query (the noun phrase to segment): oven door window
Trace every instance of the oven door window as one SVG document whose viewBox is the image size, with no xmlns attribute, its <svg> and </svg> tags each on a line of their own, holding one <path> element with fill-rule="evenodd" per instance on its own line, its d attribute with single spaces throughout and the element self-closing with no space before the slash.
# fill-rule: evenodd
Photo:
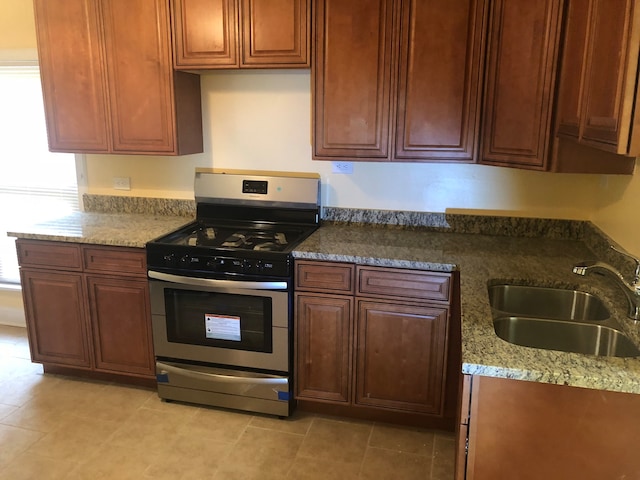
<svg viewBox="0 0 640 480">
<path fill-rule="evenodd" d="M 169 342 L 219 347 L 223 348 L 272 353 L 272 302 L 270 297 L 192 291 L 166 288 L 165 293 L 167 336 Z"/>
</svg>

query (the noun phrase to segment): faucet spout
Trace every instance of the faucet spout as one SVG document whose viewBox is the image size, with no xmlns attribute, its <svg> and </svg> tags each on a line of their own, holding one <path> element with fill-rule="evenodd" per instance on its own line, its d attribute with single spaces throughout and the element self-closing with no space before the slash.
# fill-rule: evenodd
<svg viewBox="0 0 640 480">
<path fill-rule="evenodd" d="M 636 278 L 631 282 L 627 282 L 623 275 L 617 270 L 607 263 L 596 261 L 586 261 L 575 265 L 573 268 L 573 273 L 584 276 L 590 273 L 597 273 L 606 275 L 614 280 L 617 285 L 621 287 L 629 302 L 628 317 L 636 321 L 640 321 L 640 284 Z"/>
</svg>

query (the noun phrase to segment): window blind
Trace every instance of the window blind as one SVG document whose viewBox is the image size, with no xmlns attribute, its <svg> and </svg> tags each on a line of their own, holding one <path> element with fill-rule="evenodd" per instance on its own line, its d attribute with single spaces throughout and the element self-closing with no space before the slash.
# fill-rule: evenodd
<svg viewBox="0 0 640 480">
<path fill-rule="evenodd" d="M 48 149 L 41 87 L 38 67 L 28 66 L 0 66 L 0 152 L 0 200 L 2 207 L 0 218 L 0 283 L 19 283 L 19 278 L 15 244 L 15 239 L 6 235 L 6 231 L 19 230 L 24 226 L 66 216 L 79 209 L 75 154 L 51 153 Z"/>
</svg>

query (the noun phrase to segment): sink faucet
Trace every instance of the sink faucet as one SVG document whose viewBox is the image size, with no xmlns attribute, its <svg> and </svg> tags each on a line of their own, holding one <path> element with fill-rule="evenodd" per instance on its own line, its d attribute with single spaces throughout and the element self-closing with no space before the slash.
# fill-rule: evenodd
<svg viewBox="0 0 640 480">
<path fill-rule="evenodd" d="M 640 321 L 640 259 L 625 252 L 623 252 L 611 246 L 613 250 L 634 260 L 636 265 L 634 277 L 632 281 L 628 282 L 620 272 L 610 265 L 606 263 L 597 261 L 585 261 L 575 265 L 573 268 L 573 273 L 584 276 L 591 272 L 605 274 L 616 280 L 616 282 L 623 290 L 629 302 L 628 317 L 636 321 Z"/>
</svg>

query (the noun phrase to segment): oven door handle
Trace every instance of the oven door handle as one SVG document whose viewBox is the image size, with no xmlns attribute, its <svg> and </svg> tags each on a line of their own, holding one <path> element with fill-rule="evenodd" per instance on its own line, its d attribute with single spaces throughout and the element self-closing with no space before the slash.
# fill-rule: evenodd
<svg viewBox="0 0 640 480">
<path fill-rule="evenodd" d="M 233 376 L 192 370 L 178 367 L 162 362 L 156 362 L 156 367 L 161 375 L 173 372 L 173 373 L 196 379 L 202 379 L 203 377 L 215 379 L 217 382 L 246 384 L 249 380 L 251 384 L 274 385 L 278 385 L 286 383 L 286 379 L 278 377 L 269 377 L 263 378 L 259 376 L 255 377 L 239 376 Z"/>
<path fill-rule="evenodd" d="M 260 290 L 286 290 L 289 284 L 285 281 L 271 281 L 263 282 L 243 281 L 225 280 L 202 278 L 183 276 L 165 273 L 149 270 L 148 273 L 149 278 L 185 285 L 221 288 L 249 289 Z"/>
</svg>

